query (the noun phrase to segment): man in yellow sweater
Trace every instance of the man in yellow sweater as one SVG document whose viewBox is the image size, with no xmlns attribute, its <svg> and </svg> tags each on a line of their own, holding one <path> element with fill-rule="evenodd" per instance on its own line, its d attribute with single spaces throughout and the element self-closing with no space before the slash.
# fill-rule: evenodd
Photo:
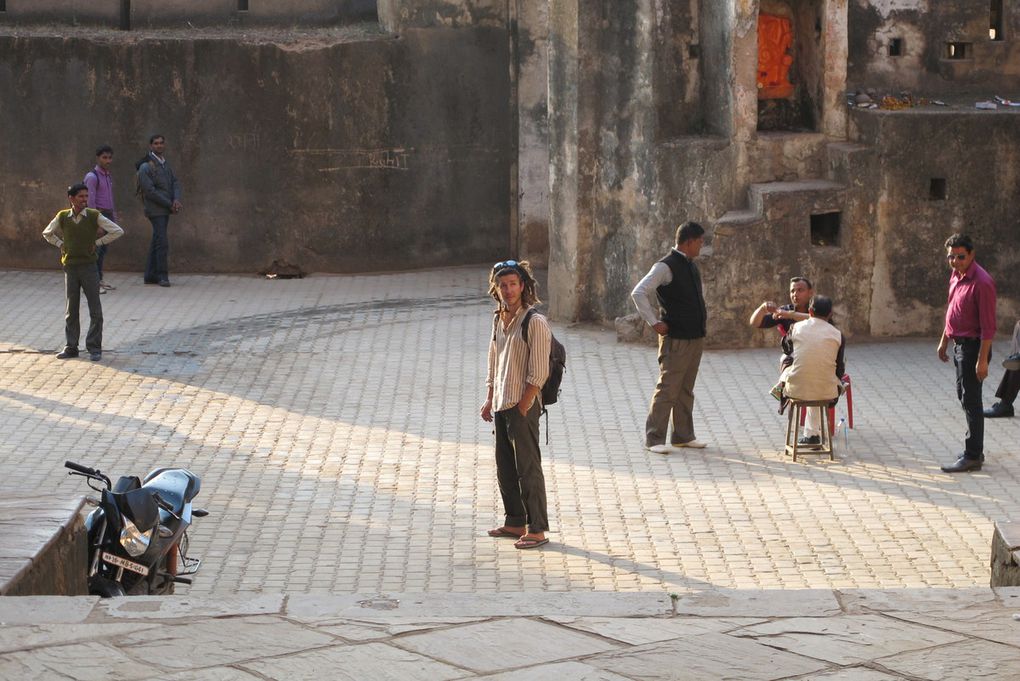
<svg viewBox="0 0 1020 681">
<path fill-rule="evenodd" d="M 78 344 L 80 333 L 79 311 L 80 301 L 80 292 L 84 291 L 88 303 L 90 323 L 86 338 L 86 347 L 92 361 L 99 361 L 102 356 L 102 342 L 103 320 L 97 266 L 97 247 L 111 242 L 123 235 L 123 229 L 95 209 L 87 208 L 89 195 L 87 185 L 80 183 L 69 187 L 67 191 L 71 208 L 60 211 L 43 231 L 43 237 L 50 243 L 60 248 L 62 265 L 65 277 L 66 308 L 65 317 L 65 347 L 56 357 L 61 360 L 79 356 Z"/>
</svg>

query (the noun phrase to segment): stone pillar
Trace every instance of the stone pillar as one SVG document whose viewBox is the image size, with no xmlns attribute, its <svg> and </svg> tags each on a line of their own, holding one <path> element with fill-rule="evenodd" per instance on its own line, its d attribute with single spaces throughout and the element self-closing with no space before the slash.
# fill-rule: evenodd
<svg viewBox="0 0 1020 681">
<path fill-rule="evenodd" d="M 825 0 L 823 26 L 823 72 L 822 117 L 820 131 L 830 137 L 847 139 L 847 109 L 845 98 L 848 56 L 848 15 L 847 0 Z"/>
<path fill-rule="evenodd" d="M 549 218 L 550 160 L 548 106 L 547 98 L 549 73 L 548 50 L 549 3 L 529 0 L 515 0 L 517 9 L 517 96 L 518 106 L 517 213 L 516 238 L 511 240 L 517 244 L 516 255 L 538 266 L 547 266 L 549 257 Z"/>
<path fill-rule="evenodd" d="M 652 96 L 653 28 L 653 0 L 621 0 L 611 3 L 593 3 L 582 0 L 549 0 L 550 241 L 549 262 L 550 313 L 558 319 L 593 320 L 616 316 L 608 312 L 622 307 L 635 281 L 636 268 L 650 265 L 640 256 L 635 266 L 634 253 L 642 247 L 638 237 L 649 229 L 657 184 L 654 160 L 655 110 Z"/>
<path fill-rule="evenodd" d="M 550 229 L 549 260 L 549 307 L 551 315 L 558 319 L 575 319 L 577 314 L 578 252 L 581 232 L 587 232 L 591 216 L 579 202 L 585 194 L 584 182 L 577 160 L 582 153 L 579 102 L 581 59 L 578 42 L 580 13 L 582 0 L 549 0 L 549 147 Z"/>
</svg>

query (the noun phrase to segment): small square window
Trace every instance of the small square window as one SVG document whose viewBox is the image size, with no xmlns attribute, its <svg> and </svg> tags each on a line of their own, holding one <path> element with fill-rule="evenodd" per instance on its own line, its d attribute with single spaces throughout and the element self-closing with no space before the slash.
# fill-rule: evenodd
<svg viewBox="0 0 1020 681">
<path fill-rule="evenodd" d="M 689 44 L 688 50 L 689 58 L 694 59 L 700 58 L 701 54 L 701 50 L 700 45 L 696 44 Z"/>
<path fill-rule="evenodd" d="M 810 220 L 811 241 L 812 245 L 819 246 L 838 246 L 841 217 L 841 212 L 833 212 L 811 215 Z"/>
<path fill-rule="evenodd" d="M 888 44 L 888 55 L 894 57 L 904 56 L 904 42 L 902 38 L 891 38 Z"/>
<path fill-rule="evenodd" d="M 249 0 L 238 0 L 238 11 L 249 11 Z"/>
<path fill-rule="evenodd" d="M 945 178 L 931 178 L 929 186 L 929 196 L 930 200 L 947 200 L 947 184 Z"/>
<path fill-rule="evenodd" d="M 946 45 L 946 49 L 945 58 L 951 60 L 964 60 L 970 58 L 971 54 L 971 44 L 964 42 L 948 42 Z"/>
</svg>

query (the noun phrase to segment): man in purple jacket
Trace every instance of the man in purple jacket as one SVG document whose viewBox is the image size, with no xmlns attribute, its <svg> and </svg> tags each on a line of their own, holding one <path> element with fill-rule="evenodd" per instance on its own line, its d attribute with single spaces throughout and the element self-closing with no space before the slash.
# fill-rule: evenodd
<svg viewBox="0 0 1020 681">
<path fill-rule="evenodd" d="M 88 189 L 88 207 L 96 209 L 105 217 L 115 223 L 117 222 L 114 205 L 112 176 L 110 170 L 113 158 L 113 149 L 108 145 L 102 145 L 95 151 L 96 165 L 85 176 L 83 181 Z M 103 294 L 115 288 L 105 282 L 103 274 L 103 265 L 108 246 L 104 244 L 96 248 L 97 266 L 99 278 L 99 292 Z"/>
<path fill-rule="evenodd" d="M 944 329 L 937 350 L 939 360 L 948 362 L 948 344 L 952 339 L 957 395 L 965 412 L 968 429 L 964 450 L 953 464 L 941 466 L 941 470 L 948 473 L 979 471 L 984 461 L 983 442 L 984 416 L 981 391 L 983 380 L 988 376 L 991 347 L 996 331 L 996 288 L 992 277 L 975 261 L 974 244 L 968 235 L 954 234 L 946 240 L 947 258 L 952 271 L 950 279 Z"/>
</svg>

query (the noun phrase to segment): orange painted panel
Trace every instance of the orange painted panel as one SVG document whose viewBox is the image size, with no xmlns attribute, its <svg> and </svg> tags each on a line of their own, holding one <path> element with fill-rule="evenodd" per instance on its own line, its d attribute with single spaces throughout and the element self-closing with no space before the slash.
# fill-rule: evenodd
<svg viewBox="0 0 1020 681">
<path fill-rule="evenodd" d="M 757 86 L 759 99 L 776 99 L 793 97 L 794 87 L 789 78 L 789 71 L 793 63 L 793 57 L 789 53 L 793 40 L 792 24 L 790 18 L 760 13 L 758 23 L 758 71 Z"/>
</svg>

